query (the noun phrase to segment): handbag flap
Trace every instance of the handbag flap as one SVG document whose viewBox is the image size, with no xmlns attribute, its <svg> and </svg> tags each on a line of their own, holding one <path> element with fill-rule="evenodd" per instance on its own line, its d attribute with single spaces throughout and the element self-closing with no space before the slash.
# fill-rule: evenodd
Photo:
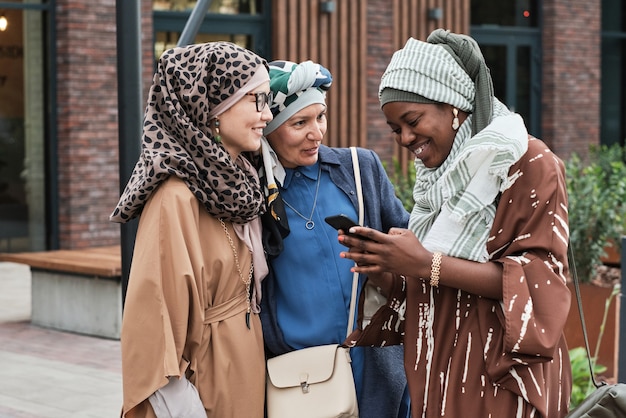
<svg viewBox="0 0 626 418">
<path fill-rule="evenodd" d="M 327 380 L 332 376 L 335 364 L 336 355 L 343 355 L 343 353 L 337 353 L 340 344 L 327 345 L 311 347 L 294 351 L 272 358 L 267 361 L 267 372 L 272 385 L 278 388 L 300 387 L 303 382 L 310 384 L 322 382 Z M 340 351 L 344 352 L 346 356 L 350 356 L 348 350 L 341 347 Z"/>
</svg>

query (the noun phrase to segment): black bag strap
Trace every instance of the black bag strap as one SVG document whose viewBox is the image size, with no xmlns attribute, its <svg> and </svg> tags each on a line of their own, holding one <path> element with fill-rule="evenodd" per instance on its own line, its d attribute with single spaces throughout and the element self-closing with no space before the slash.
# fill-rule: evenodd
<svg viewBox="0 0 626 418">
<path fill-rule="evenodd" d="M 579 280 L 577 275 L 573 251 L 572 249 L 571 242 L 569 242 L 568 249 L 570 270 L 575 290 L 580 320 L 581 322 L 587 357 L 591 380 L 594 386 L 598 388 L 607 384 L 606 382 L 598 382 L 595 377 L 591 356 L 584 316 L 579 284 Z"/>
</svg>

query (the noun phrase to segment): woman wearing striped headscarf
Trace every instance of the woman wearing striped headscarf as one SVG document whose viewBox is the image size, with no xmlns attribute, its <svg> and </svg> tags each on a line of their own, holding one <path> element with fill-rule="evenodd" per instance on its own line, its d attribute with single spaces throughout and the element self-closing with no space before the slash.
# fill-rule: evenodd
<svg viewBox="0 0 626 418">
<path fill-rule="evenodd" d="M 271 107 L 274 118 L 264 131 L 267 142 L 263 143 L 264 166 L 261 173 L 268 190 L 269 210 L 264 216 L 264 246 L 269 258 L 270 273 L 264 282 L 261 316 L 267 353 L 271 356 L 307 347 L 344 342 L 346 336 L 353 275 L 351 269 L 353 262 L 338 257 L 341 246 L 337 241 L 337 231 L 325 222 L 326 217 L 342 213 L 356 220 L 358 206 L 351 152 L 348 148 L 331 148 L 322 144 L 327 128 L 326 92 L 333 82 L 330 72 L 319 64 L 309 61 L 304 62 L 270 61 L 270 87 L 274 97 Z M 402 367 L 402 347 L 382 348 L 358 348 L 351 350 L 353 372 L 361 418 L 383 418 L 407 417 L 409 397 L 405 395 L 406 381 Z M 364 200 L 364 224 L 385 231 L 394 226 L 406 227 L 409 215 L 395 194 L 394 189 L 377 155 L 370 150 L 358 149 Z"/>
<path fill-rule="evenodd" d="M 139 216 L 138 228 L 124 309 L 121 338 L 123 392 L 122 417 L 264 418 L 265 360 L 259 309 L 262 281 L 268 270 L 262 249 L 260 216 L 264 208 L 263 192 L 256 170 L 242 153 L 259 150 L 264 126 L 273 118 L 267 105 L 271 100 L 267 62 L 256 54 L 229 42 L 215 42 L 172 48 L 160 56 L 144 117 L 141 154 L 130 179 L 111 217 L 114 222 L 126 222 Z"/>
<path fill-rule="evenodd" d="M 380 81 L 379 96 L 384 114 L 397 142 L 415 155 L 416 178 L 413 194 L 415 202 L 407 230 L 392 229 L 388 235 L 362 226 L 350 230 L 375 240 L 369 243 L 342 234 L 338 239 L 351 250 L 341 255 L 358 263 L 356 270 L 378 278 L 389 293 L 389 305 L 380 309 L 367 327 L 354 333 L 354 344 L 404 343 L 405 369 L 409 385 L 413 417 L 563 417 L 567 413 L 571 388 L 571 369 L 563 331 L 570 304 L 570 293 L 566 285 L 568 274 L 568 223 L 564 164 L 543 142 L 528 135 L 522 118 L 507 109 L 494 95 L 490 75 L 479 48 L 472 38 L 438 29 L 423 42 L 411 38 L 393 57 Z"/>
</svg>

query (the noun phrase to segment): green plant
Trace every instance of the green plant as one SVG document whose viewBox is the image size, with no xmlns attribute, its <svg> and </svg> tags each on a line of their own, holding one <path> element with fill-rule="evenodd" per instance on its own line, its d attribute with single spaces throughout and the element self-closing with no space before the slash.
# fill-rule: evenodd
<svg viewBox="0 0 626 418">
<path fill-rule="evenodd" d="M 413 196 L 413 190 L 415 182 L 416 173 L 414 164 L 411 161 L 407 166 L 406 173 L 398 160 L 395 156 L 392 161 L 392 170 L 389 170 L 386 163 L 383 163 L 391 181 L 394 186 L 396 195 L 402 202 L 405 208 L 410 212 L 413 208 L 414 203 Z"/>
<path fill-rule="evenodd" d="M 570 237 L 574 257 L 581 282 L 588 282 L 592 280 L 595 269 L 601 263 L 600 259 L 605 255 L 605 246 L 610 245 L 620 246 L 621 236 L 626 230 L 626 165 L 625 160 L 626 148 L 616 145 L 611 146 L 591 146 L 587 162 L 574 153 L 565 164 L 569 204 L 568 208 Z"/>
<path fill-rule="evenodd" d="M 570 350 L 569 351 L 572 373 L 572 390 L 570 400 L 570 409 L 572 409 L 579 405 L 588 395 L 592 393 L 595 387 L 591 381 L 589 373 L 589 369 L 586 351 L 584 347 L 577 347 Z M 598 364 L 594 364 L 594 375 L 606 371 L 606 367 Z"/>
<path fill-rule="evenodd" d="M 590 394 L 596 389 L 591 378 L 589 371 L 589 363 L 585 347 L 577 347 L 569 350 L 572 373 L 572 391 L 570 401 L 570 410 L 578 405 Z M 607 370 L 606 366 L 597 364 L 597 360 L 608 317 L 609 310 L 613 299 L 619 295 L 621 286 L 617 284 L 615 284 L 611 293 L 605 302 L 603 318 L 600 327 L 591 363 L 595 376 Z"/>
</svg>

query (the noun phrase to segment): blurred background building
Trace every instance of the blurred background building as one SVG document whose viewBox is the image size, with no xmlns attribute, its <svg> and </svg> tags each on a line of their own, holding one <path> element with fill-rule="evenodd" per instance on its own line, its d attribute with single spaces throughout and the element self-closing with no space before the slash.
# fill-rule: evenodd
<svg viewBox="0 0 626 418">
<path fill-rule="evenodd" d="M 406 166 L 409 157 L 395 145 L 380 110 L 377 95 L 378 82 L 393 52 L 402 47 L 409 36 L 424 40 L 433 29 L 440 27 L 471 35 L 478 40 L 492 72 L 497 97 L 523 116 L 532 134 L 546 141 L 562 159 L 574 152 L 585 155 L 590 144 L 623 144 L 626 136 L 626 7 L 622 0 L 213 0 L 194 42 L 229 40 L 271 59 L 316 60 L 331 69 L 335 82 L 329 93 L 329 130 L 326 143 L 335 146 L 356 145 L 375 149 L 387 163 L 396 159 Z M 120 241 L 120 226 L 107 220 L 119 197 L 118 95 L 115 0 L 0 0 L 0 252 L 35 251 L 117 245 Z M 175 46 L 196 2 L 179 0 L 139 0 L 141 4 L 142 96 L 145 100 L 157 58 L 165 49 Z"/>
</svg>

